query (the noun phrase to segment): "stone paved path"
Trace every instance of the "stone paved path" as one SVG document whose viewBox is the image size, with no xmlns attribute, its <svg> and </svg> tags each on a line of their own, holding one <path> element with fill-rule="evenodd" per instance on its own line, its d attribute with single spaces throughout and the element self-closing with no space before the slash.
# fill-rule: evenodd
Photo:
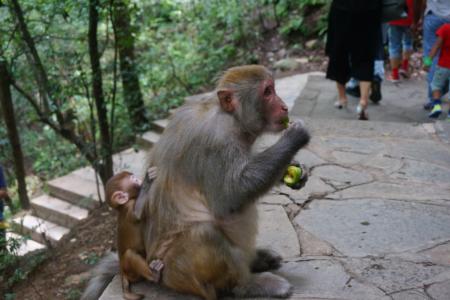
<svg viewBox="0 0 450 300">
<path fill-rule="evenodd" d="M 259 201 L 260 223 L 258 244 L 279 251 L 286 259 L 278 273 L 288 278 L 295 287 L 293 299 L 413 299 L 450 300 L 450 167 L 449 124 L 444 121 L 430 123 L 421 107 L 425 96 L 425 83 L 410 81 L 396 85 L 389 83 L 383 85 L 383 101 L 378 105 L 369 105 L 370 122 L 357 121 L 352 110 L 358 100 L 350 98 L 350 109 L 339 111 L 332 106 L 336 96 L 334 84 L 317 75 L 312 76 L 298 75 L 276 81 L 277 89 L 291 109 L 292 118 L 301 117 L 311 130 L 313 137 L 309 146 L 295 157 L 310 168 L 310 178 L 303 190 L 295 191 L 283 186 L 277 187 Z M 134 288 L 146 294 L 146 299 L 193 299 L 141 282 Z M 120 285 L 117 276 L 102 295 L 101 300 L 121 299 Z M 278 136 L 268 135 L 259 140 L 255 148 L 263 149 L 276 141 Z"/>
</svg>

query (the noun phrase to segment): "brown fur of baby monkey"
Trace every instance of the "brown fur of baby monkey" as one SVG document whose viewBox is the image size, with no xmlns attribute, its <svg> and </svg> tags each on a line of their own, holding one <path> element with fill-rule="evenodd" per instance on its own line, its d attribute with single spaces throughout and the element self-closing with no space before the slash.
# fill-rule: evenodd
<svg viewBox="0 0 450 300">
<path fill-rule="evenodd" d="M 150 281 L 157 282 L 160 280 L 160 273 L 163 267 L 162 261 L 154 260 L 149 265 L 145 259 L 145 249 L 139 221 L 134 214 L 134 210 L 137 198 L 141 188 L 141 181 L 130 172 L 124 171 L 115 175 L 109 179 L 106 185 L 106 199 L 109 205 L 118 211 L 117 244 L 124 297 L 127 300 L 141 299 L 143 295 L 136 294 L 131 292 L 130 283 L 138 280 L 144 278 Z"/>
<path fill-rule="evenodd" d="M 272 251 L 255 248 L 257 225 L 256 201 L 278 182 L 298 150 L 305 146 L 311 137 L 301 121 L 292 122 L 286 127 L 288 108 L 276 93 L 274 79 L 269 70 L 262 66 L 251 65 L 232 68 L 224 72 L 218 82 L 215 94 L 208 100 L 185 104 L 175 112 L 157 144 L 153 146 L 150 166 L 158 167 L 158 176 L 148 189 L 145 179 L 141 195 L 145 200 L 142 223 L 148 262 L 161 256 L 165 264 L 161 283 L 166 286 L 182 293 L 192 294 L 208 300 L 214 300 L 223 293 L 232 294 L 238 297 L 268 297 L 287 298 L 292 292 L 292 285 L 284 278 L 268 271 L 278 268 L 282 258 Z M 250 151 L 256 138 L 265 132 L 282 132 L 282 136 L 276 143 L 260 153 Z M 163 246 L 167 240 L 171 241 L 168 247 Z"/>
</svg>

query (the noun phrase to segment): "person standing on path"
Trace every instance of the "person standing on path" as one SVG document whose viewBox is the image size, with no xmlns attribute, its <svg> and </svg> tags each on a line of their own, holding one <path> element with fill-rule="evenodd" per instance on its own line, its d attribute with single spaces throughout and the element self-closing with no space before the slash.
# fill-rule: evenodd
<svg viewBox="0 0 450 300">
<path fill-rule="evenodd" d="M 2 166 L 0 164 L 0 252 L 6 249 L 6 224 L 4 220 L 4 211 L 5 199 L 8 198 L 7 186 Z"/>
<path fill-rule="evenodd" d="M 389 22 L 389 27 L 388 31 L 389 39 L 389 56 L 391 67 L 391 73 L 387 79 L 393 82 L 398 82 L 400 79 L 400 74 L 406 78 L 409 78 L 409 60 L 413 50 L 413 36 L 411 28 L 413 23 L 414 0 L 407 0 L 406 2 L 408 13 L 407 17 L 402 19 L 396 20 Z"/>
<path fill-rule="evenodd" d="M 435 43 L 437 38 L 436 33 L 437 29 L 446 23 L 450 23 L 450 0 L 414 0 L 414 18 L 413 27 L 417 27 L 417 25 L 423 17 L 423 58 L 429 57 L 432 47 Z M 428 90 L 428 100 L 424 105 L 424 109 L 429 110 L 433 108 L 433 101 L 431 85 L 439 56 L 438 52 L 432 62 L 427 76 Z M 441 95 L 448 93 L 448 85 L 444 85 L 444 87 L 441 91 Z"/>
<path fill-rule="evenodd" d="M 442 112 L 441 101 L 442 94 L 441 92 L 445 87 L 449 88 L 450 72 L 450 22 L 441 26 L 436 33 L 437 39 L 430 52 L 429 56 L 425 57 L 424 60 L 425 68 L 430 67 L 432 64 L 433 59 L 439 50 L 440 52 L 439 58 L 431 84 L 432 95 L 433 99 L 433 107 L 429 115 L 430 118 L 438 118 Z M 450 120 L 450 110 L 448 116 L 448 120 Z"/>
<path fill-rule="evenodd" d="M 360 100 L 357 109 L 358 118 L 361 120 L 368 120 L 367 110 L 371 83 L 373 76 L 377 37 L 381 23 L 381 0 L 333 0 L 328 19 L 328 26 L 326 50 L 326 54 L 329 58 L 326 78 L 336 81 L 337 86 L 339 106 L 344 107 L 347 105 L 347 98 L 345 88 L 347 82 L 351 76 L 360 81 Z"/>
</svg>

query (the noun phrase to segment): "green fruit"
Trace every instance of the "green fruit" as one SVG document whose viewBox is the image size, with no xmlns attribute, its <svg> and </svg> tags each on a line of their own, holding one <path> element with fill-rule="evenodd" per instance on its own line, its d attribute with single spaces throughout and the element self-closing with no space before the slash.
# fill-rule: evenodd
<svg viewBox="0 0 450 300">
<path fill-rule="evenodd" d="M 300 167 L 291 165 L 291 166 L 288 167 L 285 175 L 283 179 L 285 184 L 288 186 L 292 187 L 293 186 L 299 182 L 302 176 L 302 170 Z"/>
<path fill-rule="evenodd" d="M 289 124 L 289 117 L 284 117 L 281 122 L 282 122 L 283 125 L 287 128 Z"/>
</svg>

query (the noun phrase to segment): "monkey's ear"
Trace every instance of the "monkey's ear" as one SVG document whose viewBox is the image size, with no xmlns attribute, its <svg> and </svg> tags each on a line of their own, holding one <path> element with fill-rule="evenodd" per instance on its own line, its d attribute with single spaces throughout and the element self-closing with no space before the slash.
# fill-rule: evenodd
<svg viewBox="0 0 450 300">
<path fill-rule="evenodd" d="M 219 99 L 220 105 L 224 111 L 230 113 L 235 111 L 237 104 L 237 100 L 235 99 L 234 92 L 231 90 L 226 89 L 228 90 L 221 90 L 217 91 L 217 95 Z"/>
<path fill-rule="evenodd" d="M 129 199 L 128 193 L 126 193 L 121 191 L 117 191 L 112 194 L 111 199 L 112 204 L 116 206 L 125 204 Z"/>
</svg>

